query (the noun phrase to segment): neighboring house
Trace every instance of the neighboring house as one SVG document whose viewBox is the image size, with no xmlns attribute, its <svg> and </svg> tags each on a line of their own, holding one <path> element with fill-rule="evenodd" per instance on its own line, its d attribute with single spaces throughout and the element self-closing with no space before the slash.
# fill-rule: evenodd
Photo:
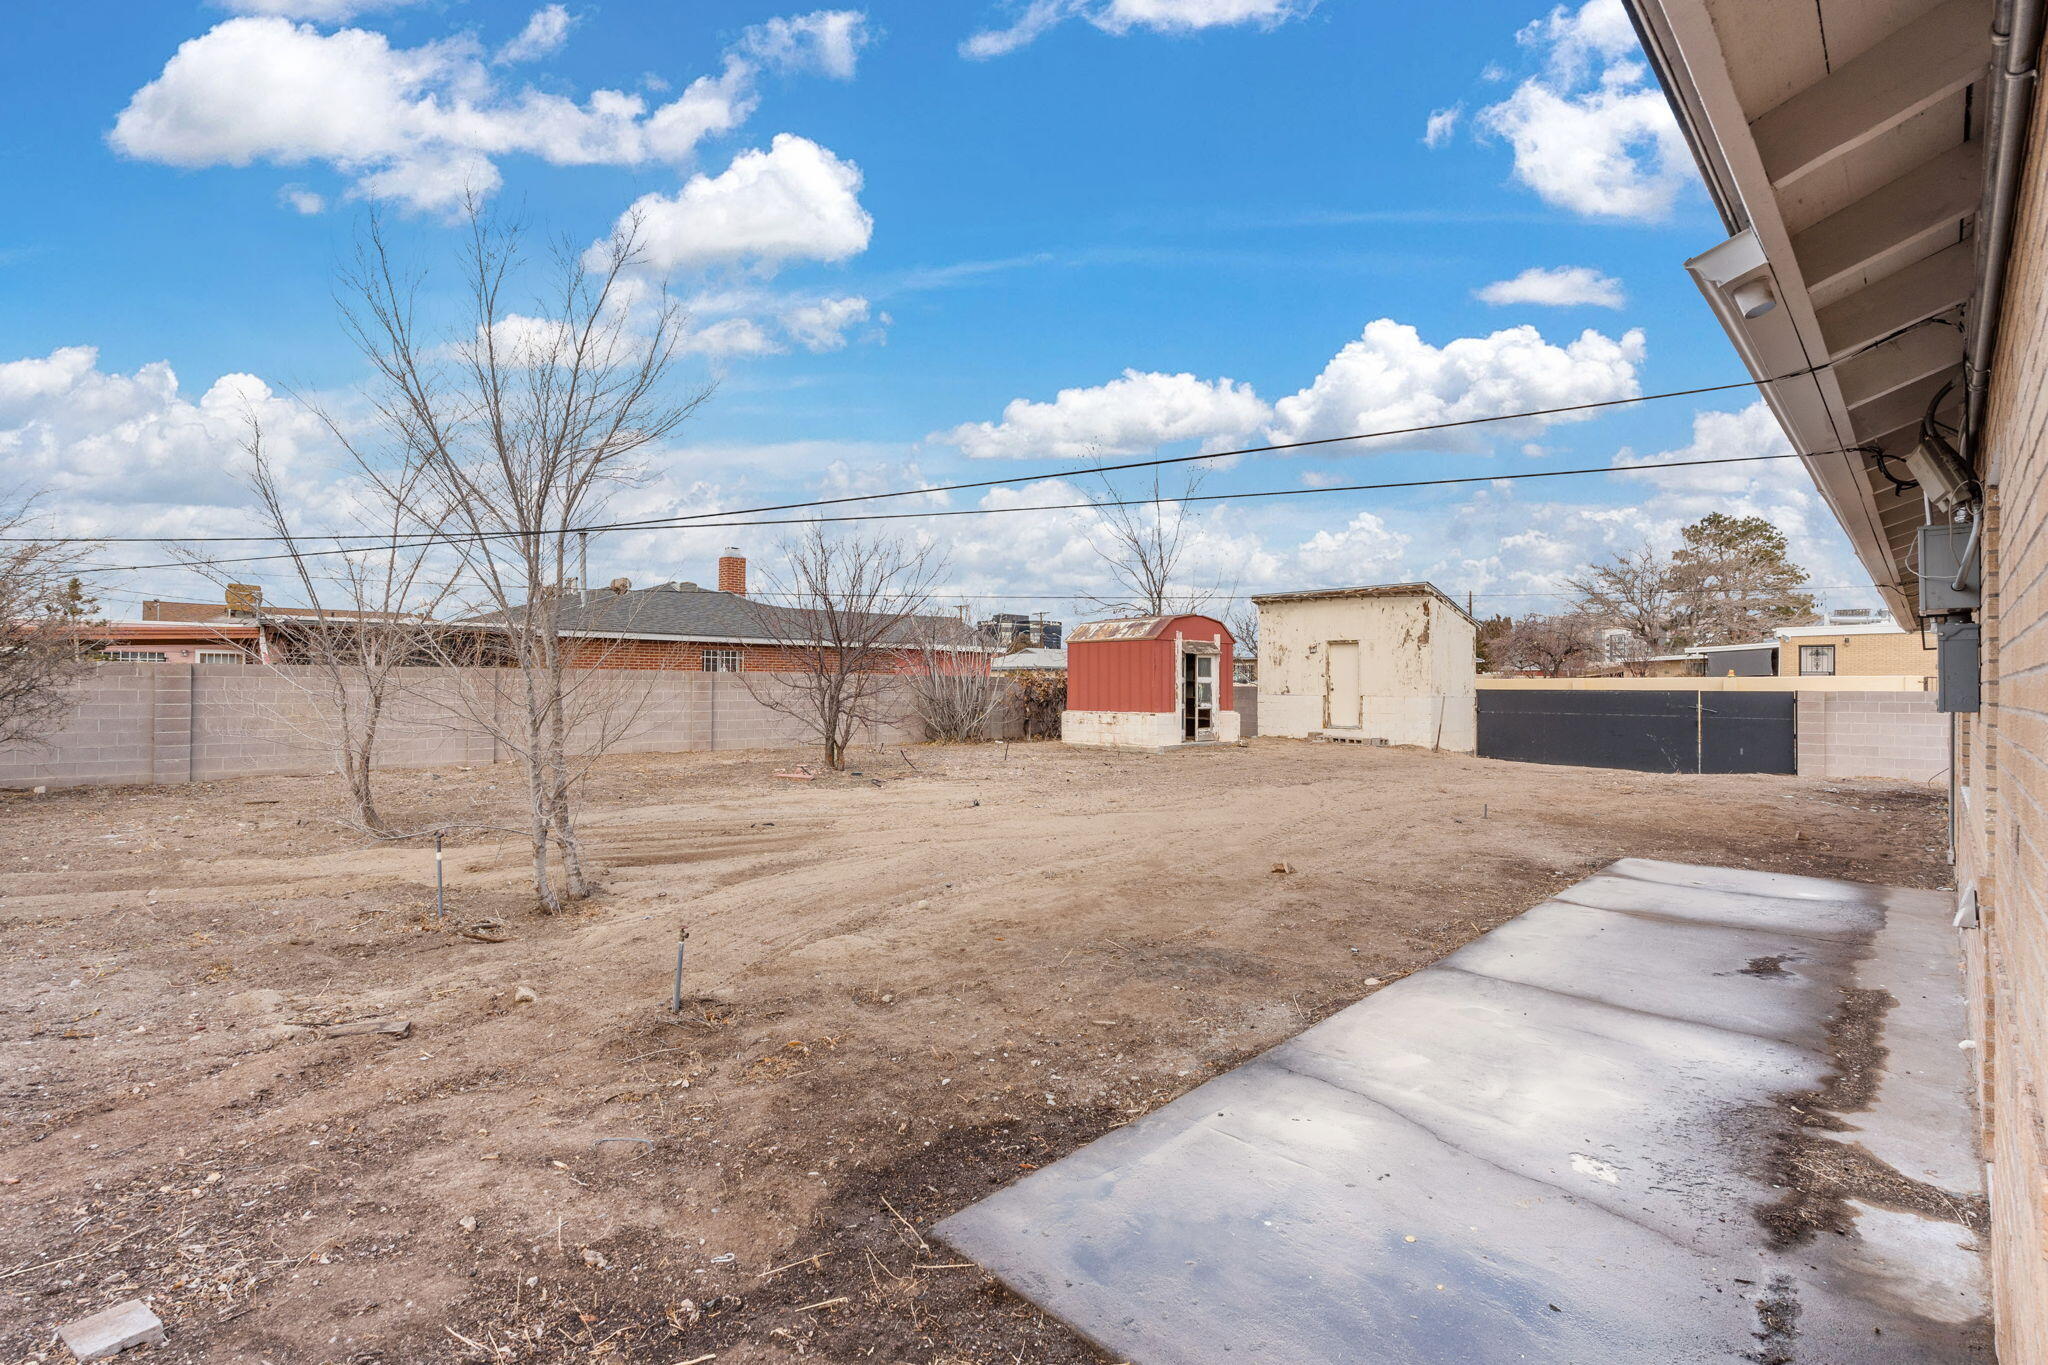
<svg viewBox="0 0 2048 1365">
<path fill-rule="evenodd" d="M 242 664 L 262 657 L 262 631 L 254 622 L 225 620 L 196 622 L 146 620 L 138 622 L 94 622 L 85 633 L 95 646 L 98 657 L 107 662 L 175 663 L 217 663 Z"/>
<path fill-rule="evenodd" d="M 1833 646 L 1836 671 L 1867 649 L 1889 652 L 1877 667 L 1936 673 L 1936 706 L 1951 717 L 1949 765 L 1955 900 L 1977 1092 L 1924 1122 L 1977 1125 L 1988 1172 L 1989 1249 L 2000 1360 L 2048 1361 L 2048 868 L 2048 669 L 2042 668 L 2048 593 L 2048 202 L 2048 100 L 2038 90 L 2046 7 L 2038 0 L 1623 0 L 1727 234 L 1686 264 L 1718 321 L 1896 621 L 1935 635 L 1935 654 L 1910 654 L 1905 631 L 1868 641 L 1834 626 L 1780 641 L 1786 652 Z M 1943 1247 L 1930 1232 L 1916 1239 L 1929 1285 Z M 1881 1215 L 1851 1203 L 1859 1233 Z M 1780 672 L 1797 673 L 1801 660 L 1780 655 Z"/>
<path fill-rule="evenodd" d="M 746 560 L 733 550 L 718 561 L 718 590 L 684 580 L 646 588 L 572 593 L 560 608 L 559 630 L 571 643 L 569 659 L 573 666 L 619 669 L 749 673 L 800 671 L 808 666 L 803 647 L 829 643 L 829 633 L 809 626 L 805 611 L 757 601 L 748 596 Z M 920 646 L 926 640 L 938 641 L 946 657 L 963 669 L 986 670 L 992 650 L 955 616 L 921 616 L 905 619 L 893 633 L 903 652 L 890 658 L 888 672 L 912 672 L 922 669 Z M 472 624 L 489 626 L 496 614 L 472 618 Z"/>
<path fill-rule="evenodd" d="M 1029 671 L 1066 671 L 1068 666 L 1067 652 L 1065 648 L 1026 648 L 994 659 L 990 665 L 991 670 L 998 673 Z"/>
<path fill-rule="evenodd" d="M 1267 736 L 1353 738 L 1470 752 L 1476 747 L 1476 625 L 1460 604 L 1430 583 L 1410 583 L 1256 596 L 1252 599 L 1259 610 L 1259 726 Z"/>
<path fill-rule="evenodd" d="M 1919 632 L 1907 632 L 1887 622 L 1868 625 L 1825 625 L 1777 629 L 1777 675 L 1782 676 L 1871 676 L 1875 675 L 1935 677 L 1936 653 Z"/>
<path fill-rule="evenodd" d="M 1778 628 L 1770 640 L 1739 644 L 1697 647 L 1688 653 L 1705 662 L 1705 676 L 1766 677 L 1900 676 L 1930 679 L 1935 675 L 1935 653 L 1918 633 L 1905 631 L 1886 620 L 1865 624 L 1834 624 Z"/>
</svg>

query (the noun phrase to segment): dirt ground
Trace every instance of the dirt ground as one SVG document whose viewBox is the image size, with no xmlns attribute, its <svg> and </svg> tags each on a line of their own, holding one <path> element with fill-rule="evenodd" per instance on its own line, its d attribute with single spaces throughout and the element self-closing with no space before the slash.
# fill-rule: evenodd
<svg viewBox="0 0 2048 1365">
<path fill-rule="evenodd" d="M 1135 757 L 1038 745 L 923 748 L 857 756 L 859 774 L 799 784 L 770 776 L 790 754 L 636 756 L 606 761 L 587 785 L 585 828 L 604 891 L 570 915 L 535 915 L 517 848 L 474 834 L 448 843 L 449 916 L 435 923 L 431 841 L 374 845 L 343 830 L 333 784 L 299 777 L 0 797 L 0 1360 L 67 1360 L 54 1327 L 128 1297 L 146 1297 L 169 1326 L 169 1344 L 130 1359 L 290 1363 L 522 1360 L 943 1365 L 1096 1362 L 1092 1350 L 927 1235 L 931 1223 L 1438 957 L 1616 857 L 1635 855 L 1923 886 L 1946 885 L 1942 809 L 1935 789 L 1755 776 L 1664 776 L 1509 764 L 1396 749 L 1260 740 L 1248 747 Z M 490 823 L 513 813 L 519 782 L 509 768 L 385 774 L 382 805 L 405 828 Z M 689 927 L 685 1012 L 668 1010 L 677 927 Z M 409 1020 L 410 1034 L 325 1035 L 316 1025 Z"/>
</svg>

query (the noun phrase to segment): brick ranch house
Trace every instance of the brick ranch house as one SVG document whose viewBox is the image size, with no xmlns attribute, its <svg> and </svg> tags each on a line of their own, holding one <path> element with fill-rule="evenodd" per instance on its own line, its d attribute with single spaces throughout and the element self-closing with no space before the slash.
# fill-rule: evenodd
<svg viewBox="0 0 2048 1365">
<path fill-rule="evenodd" d="M 747 560 L 734 548 L 717 562 L 717 589 L 708 589 L 687 580 L 640 589 L 588 591 L 561 607 L 560 631 L 575 644 L 569 660 L 577 666 L 619 669 L 748 673 L 796 672 L 807 668 L 817 632 L 806 628 L 806 613 L 748 597 Z M 924 667 L 919 642 L 929 639 L 941 643 L 942 671 L 987 672 L 994 649 L 954 616 L 919 616 L 906 619 L 894 634 L 901 636 L 902 652 L 890 655 L 887 671 L 909 673 Z"/>
</svg>

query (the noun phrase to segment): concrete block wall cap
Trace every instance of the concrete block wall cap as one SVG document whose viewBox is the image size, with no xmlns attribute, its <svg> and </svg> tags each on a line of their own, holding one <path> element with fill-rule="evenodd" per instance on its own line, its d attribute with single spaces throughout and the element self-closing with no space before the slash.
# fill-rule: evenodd
<svg viewBox="0 0 2048 1365">
<path fill-rule="evenodd" d="M 60 1339 L 79 1361 L 104 1360 L 137 1345 L 164 1343 L 165 1335 L 162 1321 L 140 1300 L 129 1300 L 59 1328 Z"/>
</svg>

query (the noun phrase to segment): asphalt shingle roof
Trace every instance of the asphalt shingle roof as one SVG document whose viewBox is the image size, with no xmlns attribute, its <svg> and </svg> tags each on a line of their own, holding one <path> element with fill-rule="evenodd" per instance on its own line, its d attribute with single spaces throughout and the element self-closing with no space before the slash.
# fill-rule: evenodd
<svg viewBox="0 0 2048 1365">
<path fill-rule="evenodd" d="M 815 638 L 816 632 L 805 629 L 806 612 L 756 601 L 739 595 L 707 589 L 691 582 L 677 582 L 615 594 L 607 590 L 593 590 L 587 601 L 563 606 L 559 626 L 563 632 L 632 637 L 684 637 L 713 641 L 774 643 L 780 640 Z M 964 631 L 957 619 L 946 616 L 910 617 L 901 633 L 906 644 L 910 642 L 915 624 L 924 622 L 945 632 L 941 640 Z M 500 614 L 494 613 L 476 619 L 488 622 Z"/>
</svg>

